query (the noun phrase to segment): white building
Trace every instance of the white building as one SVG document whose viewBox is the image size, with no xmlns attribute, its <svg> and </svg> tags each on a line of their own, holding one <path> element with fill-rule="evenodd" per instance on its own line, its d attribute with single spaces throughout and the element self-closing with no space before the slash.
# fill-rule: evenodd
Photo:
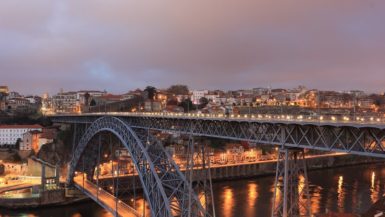
<svg viewBox="0 0 385 217">
<path fill-rule="evenodd" d="M 54 111 L 59 113 L 62 112 L 74 112 L 76 111 L 77 99 L 77 93 L 75 92 L 61 92 L 56 95 L 54 95 L 52 99 L 53 107 Z"/>
<path fill-rule="evenodd" d="M 76 98 L 78 102 L 82 105 L 86 104 L 86 100 L 85 95 L 88 93 L 90 97 L 89 102 L 93 98 L 101 97 L 108 94 L 106 93 L 108 92 L 104 91 L 86 90 L 76 91 Z"/>
<path fill-rule="evenodd" d="M 219 94 L 212 92 L 214 93 L 206 94 L 203 96 L 208 99 L 210 101 L 214 103 L 219 103 L 221 102 L 219 98 L 220 96 Z M 199 101 L 198 102 L 199 104 Z"/>
<path fill-rule="evenodd" d="M 205 97 L 206 93 L 207 95 L 209 91 L 207 90 L 194 90 L 193 92 L 192 90 L 192 94 L 191 101 L 195 104 L 199 104 L 199 100 L 203 97 Z"/>
<path fill-rule="evenodd" d="M 64 113 L 79 112 L 81 111 L 81 107 L 85 104 L 85 97 L 86 93 L 88 93 L 90 97 L 89 101 L 90 100 L 95 97 L 99 97 L 104 95 L 107 93 L 104 91 L 83 90 L 81 91 L 64 92 L 62 91 L 52 97 L 52 102 L 54 111 L 58 113 Z"/>
<path fill-rule="evenodd" d="M 15 146 L 18 139 L 22 139 L 24 133 L 35 130 L 42 131 L 42 126 L 38 125 L 0 125 L 0 147 L 3 146 L 7 145 L 10 147 Z"/>
</svg>

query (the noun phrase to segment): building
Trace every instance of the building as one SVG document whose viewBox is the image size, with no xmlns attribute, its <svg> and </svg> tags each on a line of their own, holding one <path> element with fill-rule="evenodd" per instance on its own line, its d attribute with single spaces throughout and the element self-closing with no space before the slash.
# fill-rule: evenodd
<svg viewBox="0 0 385 217">
<path fill-rule="evenodd" d="M 4 168 L 4 172 L 5 174 L 20 175 L 25 175 L 27 171 L 28 168 L 26 163 L 21 164 L 19 163 L 4 162 L 3 164 Z"/>
<path fill-rule="evenodd" d="M 41 110 L 42 114 L 52 114 L 53 112 L 52 98 L 50 97 L 48 93 L 44 93 L 46 94 L 43 94 L 41 105 Z"/>
<path fill-rule="evenodd" d="M 149 112 L 159 112 L 163 109 L 162 107 L 162 103 L 158 101 L 154 101 L 148 100 L 144 103 L 144 111 Z"/>
<path fill-rule="evenodd" d="M 29 131 L 23 134 L 22 140 L 20 143 L 19 151 L 27 151 L 34 150 L 36 154 L 37 153 L 39 149 L 39 139 L 42 132 L 38 130 L 31 130 L 33 131 Z"/>
<path fill-rule="evenodd" d="M 87 105 L 88 106 L 91 100 L 92 99 L 97 97 L 101 97 L 107 94 L 107 92 L 105 91 L 87 90 L 76 91 L 76 98 L 78 102 L 81 106 Z"/>
<path fill-rule="evenodd" d="M 142 91 L 139 89 L 138 89 L 134 91 L 130 91 L 122 95 L 123 100 L 128 100 L 136 98 L 134 97 L 139 97 L 143 95 Z"/>
<path fill-rule="evenodd" d="M 102 105 L 112 103 L 123 101 L 124 99 L 122 95 L 106 94 L 105 95 L 94 97 L 93 98 L 94 102 L 95 100 L 96 105 Z"/>
<path fill-rule="evenodd" d="M 58 113 L 73 112 L 77 111 L 76 110 L 77 100 L 77 96 L 76 92 L 61 92 L 53 96 L 52 101 L 54 111 Z"/>
<path fill-rule="evenodd" d="M 259 96 L 264 94 L 268 94 L 269 90 L 268 88 L 253 88 L 253 93 Z"/>
<path fill-rule="evenodd" d="M 220 96 L 220 93 L 215 91 L 209 91 L 208 93 L 203 96 L 208 99 L 210 101 L 214 103 L 218 103 L 218 105 L 221 101 L 219 100 Z M 199 101 L 198 99 L 198 103 L 199 105 Z"/>
<path fill-rule="evenodd" d="M 195 104 L 199 104 L 199 100 L 204 97 L 206 97 L 204 96 L 210 92 L 207 90 L 195 90 L 193 91 L 192 92 L 191 101 Z"/>
<path fill-rule="evenodd" d="M 6 108 L 6 102 L 9 91 L 7 86 L 0 86 L 0 110 L 5 110 Z"/>
<path fill-rule="evenodd" d="M 17 98 L 19 98 L 23 96 L 17 92 L 13 91 L 11 92 L 9 92 L 8 97 L 8 99 Z"/>
<path fill-rule="evenodd" d="M 369 97 L 361 97 L 357 99 L 356 105 L 361 108 L 365 109 L 369 109 L 374 107 L 375 106 L 374 102 L 375 103 L 373 99 Z"/>
<path fill-rule="evenodd" d="M 162 107 L 165 107 L 167 103 L 168 99 L 168 94 L 166 92 L 162 91 L 158 91 L 156 95 L 156 100 L 160 102 L 162 105 Z"/>
<path fill-rule="evenodd" d="M 42 146 L 46 144 L 52 143 L 57 134 L 57 129 L 53 128 L 43 128 L 42 131 L 37 130 L 29 131 L 23 134 L 23 136 L 19 149 L 21 151 L 29 151 L 33 150 L 36 153 L 38 153 Z"/>
<path fill-rule="evenodd" d="M 8 86 L 0 86 L 0 93 L 4 93 L 8 94 L 9 93 L 9 89 Z"/>
<path fill-rule="evenodd" d="M 42 131 L 42 127 L 39 125 L 0 125 L 0 147 L 5 147 L 3 146 L 11 147 L 15 147 L 16 144 L 18 139 L 22 139 L 24 134 L 27 132 L 36 130 L 41 131 Z"/>
<path fill-rule="evenodd" d="M 64 92 L 62 91 L 52 97 L 52 103 L 53 111 L 57 113 L 62 113 L 81 112 L 83 107 L 88 103 L 87 107 L 88 106 L 92 98 L 100 97 L 106 94 L 106 93 L 107 92 L 103 91 L 81 90 L 83 91 L 76 91 Z"/>
<path fill-rule="evenodd" d="M 29 100 L 22 97 L 18 97 L 16 98 L 10 98 L 8 101 L 8 107 L 11 109 L 17 109 L 19 107 L 29 106 L 31 104 Z"/>
</svg>

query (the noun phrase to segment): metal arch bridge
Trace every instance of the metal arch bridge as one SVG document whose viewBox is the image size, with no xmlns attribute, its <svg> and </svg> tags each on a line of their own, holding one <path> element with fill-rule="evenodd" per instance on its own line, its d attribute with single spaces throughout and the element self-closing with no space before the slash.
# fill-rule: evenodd
<svg viewBox="0 0 385 217">
<path fill-rule="evenodd" d="M 211 217 L 193 190 L 192 185 L 181 172 L 178 167 L 160 143 L 152 136 L 141 130 L 134 131 L 125 121 L 114 117 L 101 117 L 92 123 L 85 131 L 73 152 L 73 157 L 70 163 L 69 168 L 67 183 L 73 184 L 109 211 L 117 216 L 143 216 L 131 207 L 123 203 L 118 198 L 119 190 L 113 195 L 99 186 L 99 169 L 96 169 L 97 184 L 92 182 L 95 176 L 95 167 L 98 167 L 100 163 L 100 155 L 102 148 L 101 133 L 109 132 L 115 135 L 129 153 L 141 183 L 144 195 L 148 202 L 152 216 L 156 217 L 183 216 Z M 92 140 L 99 135 L 97 144 Z M 80 176 L 76 173 L 82 168 Z"/>
<path fill-rule="evenodd" d="M 306 166 L 303 149 L 307 149 L 348 153 L 365 156 L 385 158 L 385 122 L 377 118 L 366 121 L 362 118 L 352 121 L 344 117 L 342 121 L 333 117 L 329 119 L 319 118 L 294 118 L 290 116 L 283 117 L 259 116 L 225 116 L 171 113 L 89 113 L 87 114 L 72 114 L 51 116 L 51 120 L 56 123 L 82 125 L 85 129 L 74 153 L 70 168 L 68 182 L 75 182 L 79 188 L 82 182 L 74 173 L 83 167 L 83 172 L 87 174 L 87 181 L 92 179 L 97 161 L 95 157 L 98 151 L 97 145 L 90 145 L 92 139 L 100 132 L 109 131 L 119 138 L 132 157 L 153 216 L 215 216 L 215 212 L 205 204 L 201 203 L 198 192 L 193 190 L 192 177 L 194 166 L 193 159 L 188 159 L 191 167 L 191 172 L 182 173 L 155 137 L 149 136 L 149 130 L 163 131 L 194 136 L 202 136 L 244 141 L 281 147 L 278 156 L 273 204 L 272 217 L 290 217 L 311 216 L 310 210 Z M 92 193 L 92 188 L 85 191 L 89 196 L 117 216 L 123 216 L 118 211 L 118 205 L 111 205 L 98 199 L 99 191 Z M 211 178 L 209 172 L 206 177 L 209 181 L 211 189 Z M 83 189 L 85 181 L 83 173 Z"/>
</svg>

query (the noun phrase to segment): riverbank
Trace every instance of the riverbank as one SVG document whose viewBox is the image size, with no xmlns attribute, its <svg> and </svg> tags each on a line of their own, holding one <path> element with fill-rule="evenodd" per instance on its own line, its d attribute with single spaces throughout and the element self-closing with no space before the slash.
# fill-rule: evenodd
<svg viewBox="0 0 385 217">
<path fill-rule="evenodd" d="M 276 163 L 275 159 L 270 161 L 236 165 L 219 167 L 215 167 L 211 168 L 211 175 L 214 182 L 223 181 L 252 178 L 275 175 L 276 169 Z M 343 154 L 332 154 L 334 155 L 329 155 L 313 156 L 306 159 L 307 168 L 309 172 L 310 171 L 326 169 L 357 165 L 378 163 L 381 162 L 385 162 L 385 159 L 373 158 L 353 155 Z M 198 172 L 197 176 L 201 175 Z"/>
<path fill-rule="evenodd" d="M 267 161 L 262 161 L 238 164 L 226 165 L 213 165 L 210 169 L 212 180 L 214 182 L 222 182 L 226 181 L 247 179 L 270 176 L 275 176 L 277 160 L 269 160 Z M 358 165 L 369 164 L 384 162 L 385 160 L 377 158 L 361 157 L 362 156 L 351 155 L 340 153 L 333 153 L 333 154 L 313 156 L 306 157 L 307 169 L 308 171 L 312 171 Z M 135 180 L 137 190 L 141 190 L 141 184 L 138 176 L 128 175 L 120 176 L 121 182 L 132 183 L 134 178 Z M 100 176 L 105 186 L 112 186 L 114 183 L 114 176 Z M 202 171 L 196 170 L 194 174 L 194 178 L 204 177 L 205 175 Z"/>
<path fill-rule="evenodd" d="M 211 168 L 212 178 L 217 183 L 235 180 L 240 180 L 261 177 L 275 176 L 276 161 L 272 160 L 273 161 L 250 163 L 241 165 L 225 166 L 218 166 Z M 43 199 L 34 198 L 27 200 L 18 199 L 0 200 L 0 206 L 12 209 L 18 209 L 22 208 L 26 209 L 31 208 L 37 208 L 51 206 L 63 206 L 86 200 L 87 199 L 83 194 L 83 198 L 68 198 L 68 192 L 62 191 L 58 192 L 53 192 L 43 196 Z M 313 171 L 335 168 L 358 165 L 378 163 L 383 161 L 376 158 L 361 157 L 352 155 L 340 154 L 329 156 L 312 157 L 307 159 L 308 170 Z M 123 177 L 126 179 L 134 178 L 132 177 Z M 139 182 L 137 186 L 141 186 Z M 80 196 L 81 192 L 78 196 Z"/>
<path fill-rule="evenodd" d="M 79 191 L 75 189 L 66 189 L 64 188 L 39 192 L 38 191 L 39 186 L 31 186 L 24 188 L 16 188 L 11 191 L 15 192 L 17 191 L 23 193 L 5 194 L 3 193 L 0 197 L 0 207 L 11 209 L 20 209 L 41 208 L 51 206 L 63 206 L 68 205 L 89 199 Z"/>
</svg>

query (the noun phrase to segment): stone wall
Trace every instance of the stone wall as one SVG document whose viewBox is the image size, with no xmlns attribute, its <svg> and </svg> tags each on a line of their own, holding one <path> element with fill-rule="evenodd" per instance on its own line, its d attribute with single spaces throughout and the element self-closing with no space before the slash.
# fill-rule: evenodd
<svg viewBox="0 0 385 217">
<path fill-rule="evenodd" d="M 0 198 L 0 203 L 2 207 L 13 208 L 27 208 L 45 206 L 51 205 L 60 204 L 64 201 L 66 201 L 64 188 L 59 190 L 55 190 L 47 191 L 40 193 L 40 197 L 22 198 Z"/>
</svg>

